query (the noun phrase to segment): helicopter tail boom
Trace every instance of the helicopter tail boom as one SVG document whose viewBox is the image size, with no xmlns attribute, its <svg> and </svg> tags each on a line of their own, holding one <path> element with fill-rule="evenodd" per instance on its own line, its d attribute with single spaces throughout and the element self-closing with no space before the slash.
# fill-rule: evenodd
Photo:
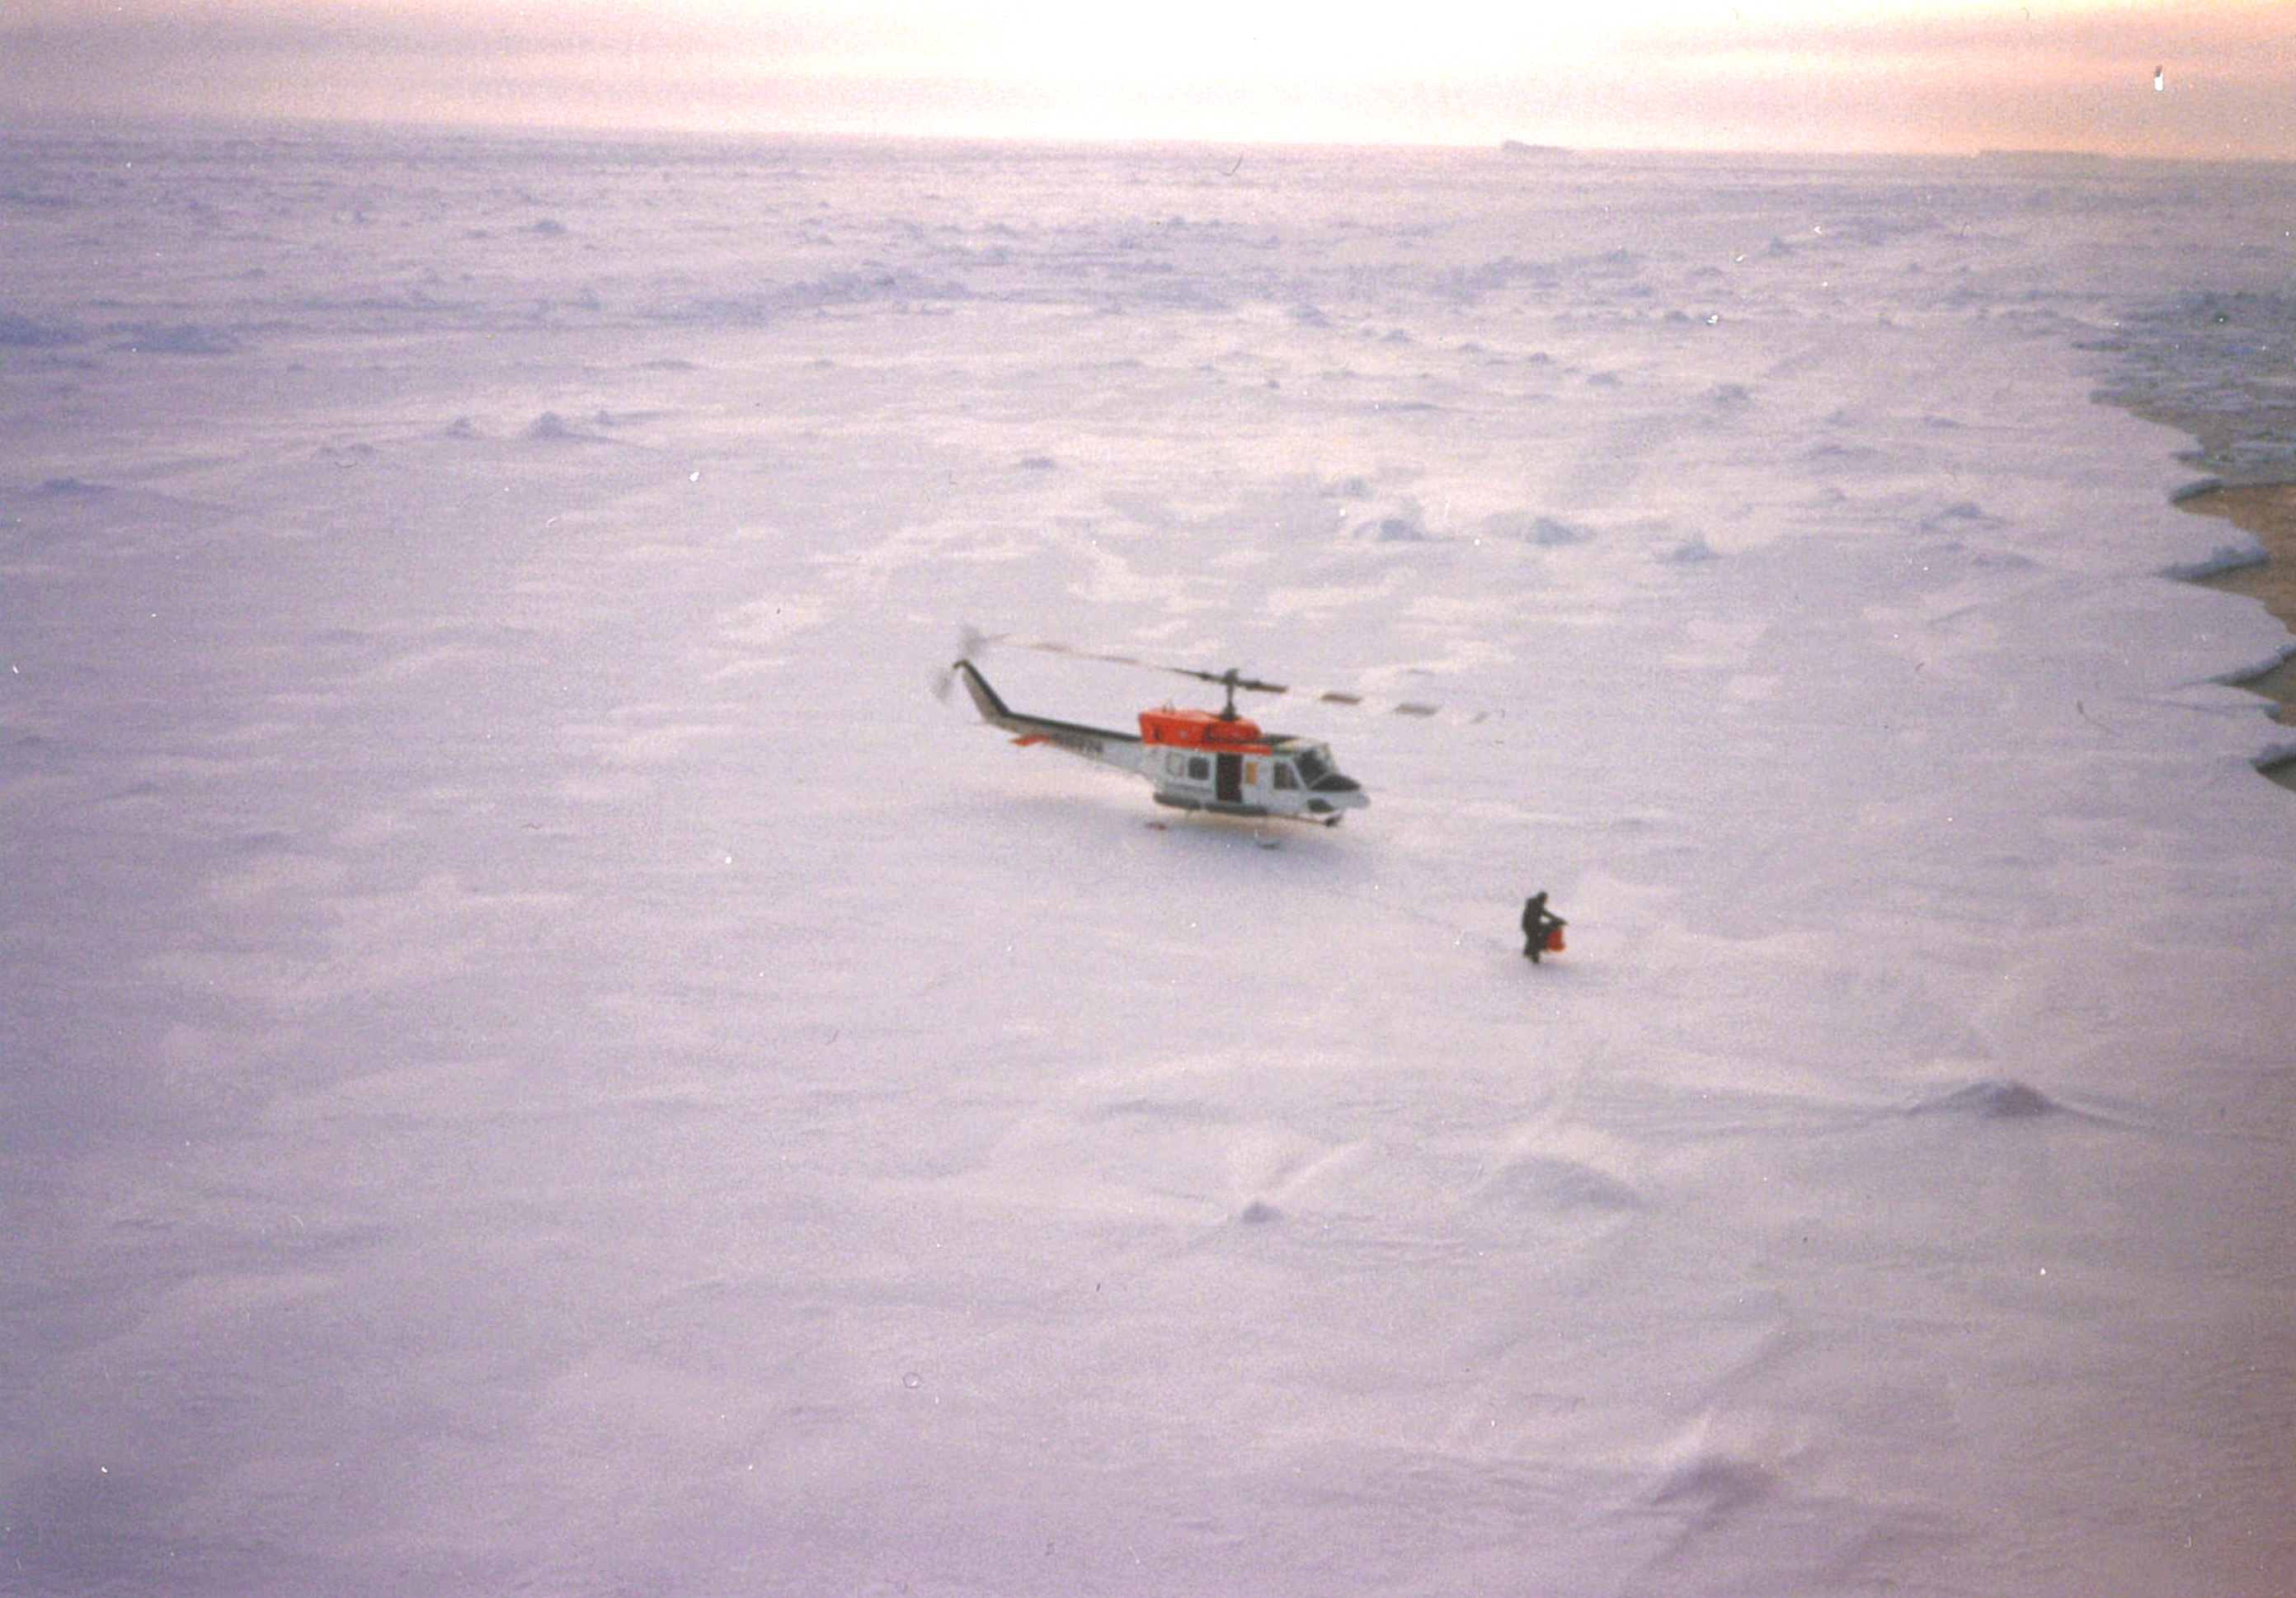
<svg viewBox="0 0 2296 1598">
<path fill-rule="evenodd" d="M 1013 711 L 968 659 L 958 659 L 952 669 L 959 676 L 984 722 L 1013 733 L 1023 743 L 1043 742 L 1130 771 L 1140 769 L 1136 753 L 1142 742 L 1138 735 Z"/>
</svg>

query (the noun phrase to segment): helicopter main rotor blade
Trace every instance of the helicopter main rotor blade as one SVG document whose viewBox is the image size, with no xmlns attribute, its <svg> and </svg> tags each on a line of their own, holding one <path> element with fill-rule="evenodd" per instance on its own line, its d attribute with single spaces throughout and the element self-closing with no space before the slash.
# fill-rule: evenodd
<svg viewBox="0 0 2296 1598">
<path fill-rule="evenodd" d="M 1315 702 L 1338 706 L 1374 714 L 1385 714 L 1415 719 L 1436 720 L 1456 725 L 1474 725 L 1496 718 L 1496 713 L 1479 710 L 1461 710 L 1423 701 L 1381 700 L 1343 690 L 1312 691 Z"/>
<path fill-rule="evenodd" d="M 972 640 L 977 643 L 993 643 L 1075 658 L 1096 660 L 1181 676 L 1236 690 L 1281 695 L 1293 691 L 1290 685 L 1243 676 L 1239 668 L 1216 671 L 1124 652 L 1082 649 L 1062 641 L 1036 638 L 1014 634 L 973 634 Z"/>
<path fill-rule="evenodd" d="M 1423 701 L 1385 700 L 1348 690 L 1280 683 L 1243 676 L 1238 668 L 1215 671 L 1124 652 L 1083 649 L 1062 641 L 1037 638 L 1017 634 L 985 634 L 966 629 L 967 659 L 974 648 L 991 643 L 1182 676 L 1226 688 L 1275 696 L 1295 695 L 1312 701 L 1370 713 L 1472 725 L 1495 718 L 1490 712 L 1454 710 Z"/>
<path fill-rule="evenodd" d="M 1083 649 L 1062 641 L 1032 637 L 1015 634 L 984 634 L 968 631 L 968 643 L 974 647 L 993 643 L 1073 658 L 1095 660 L 1182 676 L 1224 685 L 1233 673 L 1216 672 L 1119 651 Z M 1259 692 L 1286 692 L 1283 684 L 1264 684 L 1236 675 L 1236 687 Z"/>
</svg>

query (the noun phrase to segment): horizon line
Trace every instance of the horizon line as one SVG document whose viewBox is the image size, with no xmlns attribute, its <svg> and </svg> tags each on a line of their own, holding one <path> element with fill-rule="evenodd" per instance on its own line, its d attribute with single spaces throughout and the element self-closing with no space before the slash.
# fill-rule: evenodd
<svg viewBox="0 0 2296 1598">
<path fill-rule="evenodd" d="M 1063 151 L 1170 150 L 1484 154 L 1527 161 L 1582 158 L 1660 157 L 1799 160 L 1971 161 L 2002 160 L 2098 161 L 2128 165 L 2286 167 L 2296 164 L 2296 154 L 2166 152 L 2119 150 L 2095 145 L 1980 145 L 1959 150 L 1715 143 L 1569 143 L 1509 135 L 1471 141 L 1439 137 L 1357 139 L 1257 134 L 1014 132 L 710 126 L 675 121 L 592 123 L 527 118 L 373 117 L 196 109 L 132 111 L 110 107 L 31 114 L 0 132 L 0 142 L 38 142 L 48 138 L 313 137 L 332 134 L 363 138 L 530 139 L 555 143 L 634 143 L 669 140 L 700 143 L 825 144 Z"/>
</svg>

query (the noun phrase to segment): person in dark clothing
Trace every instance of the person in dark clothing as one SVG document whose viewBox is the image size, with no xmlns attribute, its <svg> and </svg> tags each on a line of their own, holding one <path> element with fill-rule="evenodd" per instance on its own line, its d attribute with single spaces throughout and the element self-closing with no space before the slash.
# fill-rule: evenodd
<svg viewBox="0 0 2296 1598">
<path fill-rule="evenodd" d="M 1551 937 L 1566 924 L 1562 919 L 1550 914 L 1546 909 L 1547 893 L 1543 890 L 1531 896 L 1525 903 L 1521 922 L 1526 941 L 1524 955 L 1535 963 L 1539 963 L 1543 953 L 1548 948 Z"/>
</svg>

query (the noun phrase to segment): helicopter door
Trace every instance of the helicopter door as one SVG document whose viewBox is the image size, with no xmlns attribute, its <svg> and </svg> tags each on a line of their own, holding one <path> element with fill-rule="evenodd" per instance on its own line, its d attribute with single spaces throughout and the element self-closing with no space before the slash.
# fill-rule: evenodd
<svg viewBox="0 0 2296 1598">
<path fill-rule="evenodd" d="M 1218 801 L 1227 803 L 1240 803 L 1242 799 L 1242 758 L 1241 755 L 1223 753 L 1216 756 L 1216 797 Z"/>
</svg>

